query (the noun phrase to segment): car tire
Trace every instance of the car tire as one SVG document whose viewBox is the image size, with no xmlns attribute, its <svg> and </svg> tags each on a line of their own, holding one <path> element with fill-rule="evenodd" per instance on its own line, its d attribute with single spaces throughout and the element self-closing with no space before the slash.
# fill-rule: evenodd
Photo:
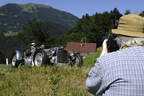
<svg viewBox="0 0 144 96">
<path fill-rule="evenodd" d="M 19 59 L 18 61 L 15 53 L 12 58 L 12 62 L 11 66 L 14 68 L 17 68 L 19 66 L 20 62 Z"/>
<path fill-rule="evenodd" d="M 41 51 L 36 52 L 35 56 L 34 57 L 34 65 L 38 67 L 39 67 L 43 65 L 47 65 L 48 64 L 48 60 L 45 52 L 41 50 Z"/>
</svg>

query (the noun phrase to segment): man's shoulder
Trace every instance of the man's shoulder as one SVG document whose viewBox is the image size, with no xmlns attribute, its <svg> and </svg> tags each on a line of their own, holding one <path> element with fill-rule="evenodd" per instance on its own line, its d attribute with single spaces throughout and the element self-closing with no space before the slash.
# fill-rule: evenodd
<svg viewBox="0 0 144 96">
<path fill-rule="evenodd" d="M 109 61 L 107 62 L 112 61 L 118 60 L 125 57 L 134 56 L 141 56 L 142 53 L 144 53 L 144 47 L 142 46 L 137 46 L 135 47 L 129 47 L 125 49 L 121 49 L 117 51 L 109 53 L 106 54 L 102 56 L 97 59 L 98 60 L 102 62 L 104 62 Z"/>
</svg>

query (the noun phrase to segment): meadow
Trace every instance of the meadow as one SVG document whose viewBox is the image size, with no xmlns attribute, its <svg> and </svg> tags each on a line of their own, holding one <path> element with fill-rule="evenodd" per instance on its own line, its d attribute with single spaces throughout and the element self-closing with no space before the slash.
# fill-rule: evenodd
<svg viewBox="0 0 144 96">
<path fill-rule="evenodd" d="M 81 68 L 68 66 L 54 67 L 56 66 L 38 67 L 28 67 L 10 68 L 0 68 L 0 96 L 92 96 L 92 95 L 88 93 L 85 87 L 85 82 L 88 75 L 88 73 L 91 67 L 93 66 L 96 59 L 99 55 L 101 50 L 101 48 L 98 48 L 97 52 L 94 54 L 89 55 L 85 58 L 83 60 L 84 63 L 82 67 Z"/>
</svg>

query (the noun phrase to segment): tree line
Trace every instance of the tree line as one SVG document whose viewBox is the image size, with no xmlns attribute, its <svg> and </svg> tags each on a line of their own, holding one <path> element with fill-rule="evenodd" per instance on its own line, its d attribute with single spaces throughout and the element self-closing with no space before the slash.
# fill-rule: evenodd
<svg viewBox="0 0 144 96">
<path fill-rule="evenodd" d="M 124 15 L 122 14 L 121 14 L 117 8 L 115 8 L 109 12 L 97 13 L 91 16 L 90 16 L 87 14 L 82 17 L 78 22 L 76 26 L 74 26 L 64 37 L 63 35 L 62 41 L 66 43 L 65 44 L 68 42 L 87 42 L 85 43 L 90 42 L 95 43 L 98 45 L 96 46 L 101 46 L 102 42 L 102 38 L 105 36 L 106 36 L 110 33 L 112 29 L 116 29 L 118 26 L 119 18 Z M 144 11 L 143 11 L 139 14 L 137 13 L 139 12 L 135 11 L 134 14 L 138 14 L 139 15 L 143 17 L 144 17 Z M 124 14 L 125 15 L 131 14 L 130 10 L 126 10 Z"/>
<path fill-rule="evenodd" d="M 63 26 L 58 24 L 53 23 L 43 22 L 37 19 L 36 18 L 31 20 L 27 21 L 27 25 L 23 26 L 22 32 L 18 33 L 15 37 L 14 35 L 14 39 L 16 43 L 11 46 L 16 47 L 18 47 L 19 43 L 18 43 L 17 39 L 18 40 L 22 43 L 20 43 L 21 47 L 19 47 L 22 50 L 24 50 L 29 47 L 29 43 L 32 42 L 40 43 L 44 44 L 49 47 L 64 46 L 68 43 L 66 42 L 76 42 L 95 43 L 98 45 L 96 46 L 101 46 L 103 36 L 107 36 L 110 32 L 111 34 L 111 29 L 113 29 L 117 28 L 119 19 L 122 15 L 117 8 L 115 8 L 109 12 L 97 13 L 91 16 L 89 16 L 89 14 L 82 15 L 84 16 L 80 19 L 79 20 L 75 26 L 71 29 L 70 30 Z M 131 14 L 130 10 L 126 10 L 124 15 Z M 9 41 L 13 38 L 11 36 L 10 39 L 3 36 L 4 40 L 9 40 Z M 144 11 L 142 11 L 139 15 L 143 17 L 144 17 Z M 4 56 L 3 52 L 0 52 L 2 55 L 0 55 L 0 57 L 1 59 L 3 54 Z M 1 38 L 0 38 L 1 40 L 3 39 Z M 61 32 L 58 32 L 59 31 Z"/>
<path fill-rule="evenodd" d="M 67 42 L 72 42 L 70 41 L 77 42 L 93 42 L 98 44 L 99 46 L 100 44 L 101 38 L 106 35 L 109 34 L 112 28 L 116 28 L 116 24 L 115 24 L 119 19 L 122 15 L 119 11 L 119 10 L 115 8 L 115 9 L 110 12 L 98 13 L 92 16 L 90 16 L 87 14 L 82 17 L 77 23 L 74 27 L 65 34 L 60 36 L 57 37 L 59 38 L 55 38 L 55 36 L 51 34 L 51 32 L 45 27 L 43 27 L 47 25 L 43 23 L 45 22 L 38 21 L 35 19 L 32 20 L 28 22 L 27 26 L 24 27 L 22 32 L 19 33 L 18 36 L 21 39 L 26 43 L 30 42 L 33 40 L 37 42 L 48 44 L 50 47 L 55 46 L 65 46 Z"/>
<path fill-rule="evenodd" d="M 68 30 L 67 29 L 67 33 L 65 32 L 62 33 L 63 30 L 61 30 L 60 34 L 57 35 L 57 36 L 51 33 L 55 33 L 47 27 L 49 26 L 47 23 L 39 21 L 36 19 L 34 19 L 30 21 L 28 21 L 27 26 L 25 26 L 23 27 L 23 31 L 18 34 L 18 37 L 27 44 L 32 41 L 43 43 L 49 46 L 49 47 L 60 46 L 64 46 L 68 43 L 66 42 L 82 42 L 89 43 L 89 42 L 93 43 L 97 43 L 98 46 L 101 46 L 103 36 L 107 36 L 110 32 L 111 34 L 111 29 L 113 29 L 117 28 L 119 20 L 119 19 L 122 15 L 117 8 L 115 8 L 109 12 L 106 11 L 102 13 L 95 13 L 94 15 L 90 16 L 87 14 L 83 15 L 83 16 L 77 23 L 72 29 Z M 58 31 L 60 31 L 59 25 L 54 25 L 58 27 L 52 27 Z M 124 15 L 131 14 L 130 10 L 126 10 Z M 144 17 L 144 11 L 139 14 L 140 15 Z"/>
</svg>

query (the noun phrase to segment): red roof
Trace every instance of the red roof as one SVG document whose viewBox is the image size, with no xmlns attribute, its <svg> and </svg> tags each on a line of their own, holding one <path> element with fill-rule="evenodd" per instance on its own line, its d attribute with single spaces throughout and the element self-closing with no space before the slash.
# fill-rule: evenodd
<svg viewBox="0 0 144 96">
<path fill-rule="evenodd" d="M 83 43 L 73 42 L 69 42 L 68 44 L 67 42 L 66 50 L 70 51 L 83 52 L 96 52 L 96 43 Z"/>
</svg>

